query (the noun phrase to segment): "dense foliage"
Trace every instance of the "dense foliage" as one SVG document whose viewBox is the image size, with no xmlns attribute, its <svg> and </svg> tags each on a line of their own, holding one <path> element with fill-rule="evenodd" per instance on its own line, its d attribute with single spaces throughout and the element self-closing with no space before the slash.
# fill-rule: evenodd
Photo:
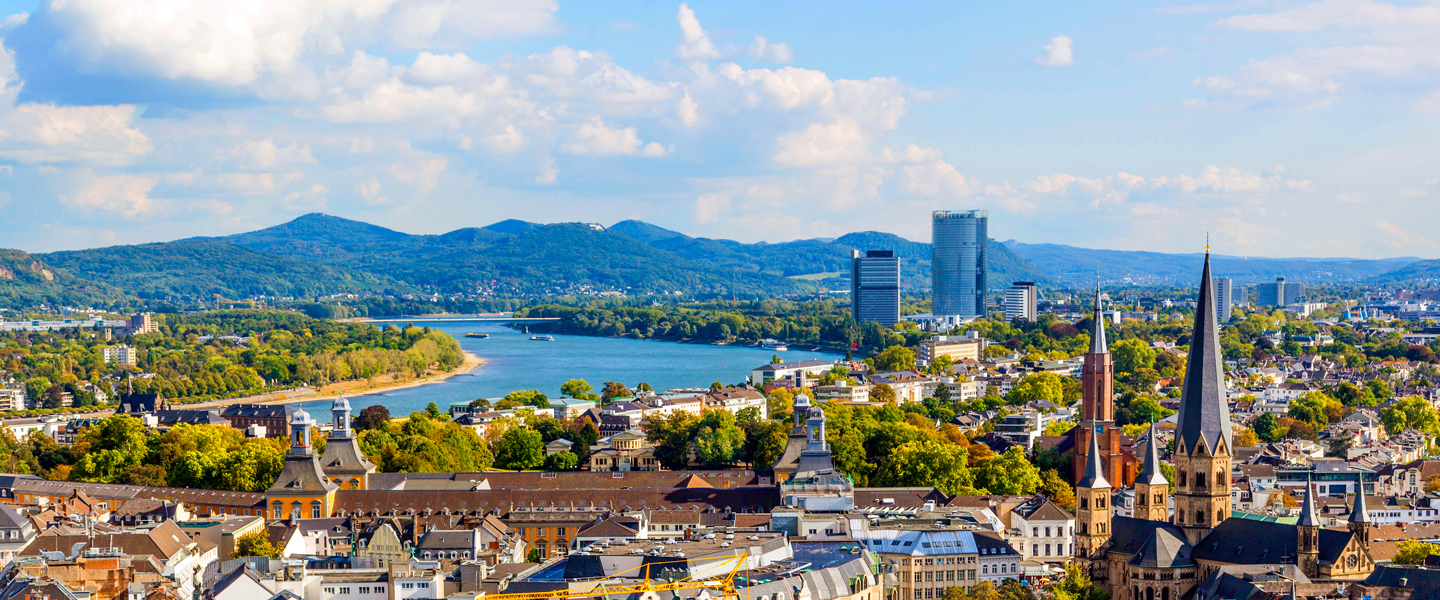
<svg viewBox="0 0 1440 600">
<path fill-rule="evenodd" d="M 423 375 L 432 370 L 449 370 L 464 362 L 458 343 L 446 334 L 419 327 L 380 327 L 315 319 L 290 311 L 234 310 L 178 315 L 157 315 L 158 332 L 123 337 L 109 342 L 93 329 L 73 329 L 50 332 L 8 332 L 0 336 L 0 364 L 11 377 L 26 382 L 29 394 L 43 408 L 59 407 L 59 391 L 71 391 L 78 406 L 92 405 L 95 397 L 77 384 L 87 382 L 111 396 L 130 387 L 138 393 L 159 393 L 173 403 L 227 397 L 301 384 L 318 386 L 337 381 L 389 377 L 401 380 Z M 126 343 L 137 350 L 138 362 L 134 369 L 104 362 L 103 348 Z"/>
</svg>

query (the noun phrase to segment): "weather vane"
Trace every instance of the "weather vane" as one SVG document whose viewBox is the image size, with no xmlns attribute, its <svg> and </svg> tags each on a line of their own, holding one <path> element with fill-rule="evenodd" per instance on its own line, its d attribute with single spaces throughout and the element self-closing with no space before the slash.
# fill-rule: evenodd
<svg viewBox="0 0 1440 600">
<path fill-rule="evenodd" d="M 1206 242 L 1205 249 L 1207 253 L 1207 255 L 1210 251 L 1210 232 L 1207 231 L 1206 238 Z"/>
</svg>

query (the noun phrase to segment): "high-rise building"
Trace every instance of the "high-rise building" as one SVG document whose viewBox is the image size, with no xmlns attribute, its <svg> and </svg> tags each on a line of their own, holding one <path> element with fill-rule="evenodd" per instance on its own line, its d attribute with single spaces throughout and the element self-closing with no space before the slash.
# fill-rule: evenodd
<svg viewBox="0 0 1440 600">
<path fill-rule="evenodd" d="M 1232 291 L 1232 306 L 1244 306 L 1247 302 L 1247 296 L 1245 288 L 1236 286 Z"/>
<path fill-rule="evenodd" d="M 1032 322 L 1037 319 L 1038 288 L 1034 282 L 1013 282 L 1011 288 L 1006 291 L 1004 308 L 1006 320 L 1011 321 L 1021 319 Z"/>
<path fill-rule="evenodd" d="M 862 256 L 859 250 L 852 250 L 851 290 L 852 316 L 856 323 L 875 322 L 888 327 L 900 321 L 899 280 L 900 276 L 899 261 L 891 250 L 869 250 Z"/>
<path fill-rule="evenodd" d="M 988 210 L 967 211 L 934 211 L 932 215 L 932 313 L 937 316 L 984 316 L 987 277 L 988 231 Z"/>
<path fill-rule="evenodd" d="M 1304 285 L 1297 283 L 1287 283 L 1284 277 L 1278 277 L 1274 283 L 1263 283 L 1255 286 L 1254 301 L 1254 306 L 1284 306 L 1295 303 L 1300 302 L 1304 295 Z"/>
<path fill-rule="evenodd" d="M 155 332 L 159 328 L 153 323 L 150 313 L 134 313 L 127 322 L 127 333 L 134 335 Z"/>
<path fill-rule="evenodd" d="M 1233 302 L 1233 279 L 1226 277 L 1221 277 L 1214 280 L 1215 287 L 1216 313 L 1219 322 L 1223 323 L 1229 321 Z"/>
</svg>

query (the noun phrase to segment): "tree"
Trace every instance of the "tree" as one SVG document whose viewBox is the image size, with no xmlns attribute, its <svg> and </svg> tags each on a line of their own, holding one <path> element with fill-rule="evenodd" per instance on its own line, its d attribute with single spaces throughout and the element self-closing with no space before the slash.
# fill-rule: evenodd
<svg viewBox="0 0 1440 600">
<path fill-rule="evenodd" d="M 925 371 L 929 374 L 938 375 L 947 372 L 953 365 L 953 358 L 948 355 L 942 354 L 933 358 Z"/>
<path fill-rule="evenodd" d="M 895 391 L 892 387 L 885 383 L 881 383 L 872 387 L 870 394 L 870 400 L 875 402 L 894 403 L 897 398 Z"/>
<path fill-rule="evenodd" d="M 1071 562 L 1065 564 L 1065 578 L 1051 585 L 1049 590 L 1055 600 L 1097 600 L 1101 598 L 1109 598 L 1107 594 L 1102 590 L 1097 590 L 1082 568 L 1077 563 Z"/>
<path fill-rule="evenodd" d="M 710 390 L 713 392 L 722 390 L 724 388 L 724 384 L 719 381 L 714 381 L 710 386 Z"/>
<path fill-rule="evenodd" d="M 781 456 L 788 442 L 788 437 L 785 423 L 770 421 L 754 421 L 743 424 L 746 436 L 745 449 L 745 459 L 751 463 L 752 468 L 769 470 Z"/>
<path fill-rule="evenodd" d="M 532 547 L 527 552 L 526 561 L 530 563 L 539 563 L 544 562 L 544 553 L 537 547 Z"/>
<path fill-rule="evenodd" d="M 440 411 L 436 402 L 432 401 L 427 405 L 425 412 L 426 416 L 433 420 L 442 420 L 442 417 L 446 417 L 446 414 Z"/>
<path fill-rule="evenodd" d="M 357 431 L 380 429 L 385 426 L 389 422 L 391 418 L 389 410 L 385 407 L 380 405 L 373 405 L 367 408 L 362 409 L 354 421 L 353 426 Z"/>
<path fill-rule="evenodd" d="M 128 468 L 119 482 L 130 485 L 153 486 L 162 487 L 167 485 L 167 474 L 166 469 L 158 465 L 138 464 Z"/>
<path fill-rule="evenodd" d="M 504 469 L 521 470 L 534 468 L 541 465 L 545 459 L 544 454 L 544 444 L 539 433 L 528 428 L 516 427 L 505 432 L 496 448 L 495 455 L 495 463 L 497 467 Z"/>
<path fill-rule="evenodd" d="M 592 392 L 593 386 L 580 379 L 571 379 L 561 385 L 561 390 L 563 394 L 571 398 L 581 399 Z"/>
<path fill-rule="evenodd" d="M 1057 505 L 1072 513 L 1075 509 L 1076 499 L 1071 485 L 1059 476 L 1058 470 L 1050 469 L 1043 472 L 1038 492 L 1047 496 Z"/>
<path fill-rule="evenodd" d="M 1440 492 L 1440 474 L 1426 479 L 1425 481 L 1424 490 L 1427 494 L 1432 493 Z"/>
<path fill-rule="evenodd" d="M 675 412 L 665 416 L 648 418 L 641 424 L 648 441 L 655 446 L 654 452 L 663 467 L 673 470 L 684 469 L 689 463 L 689 457 L 695 432 L 698 427 L 698 418 L 687 412 Z"/>
<path fill-rule="evenodd" d="M 1284 439 L 1286 432 L 1278 423 L 1278 418 L 1272 413 L 1266 412 L 1259 417 L 1254 424 L 1253 428 L 1255 433 L 1259 440 L 1268 443 L 1274 443 Z"/>
<path fill-rule="evenodd" d="M 1432 544 L 1413 539 L 1408 539 L 1400 542 L 1397 553 L 1392 560 L 1392 564 L 1407 565 L 1418 565 L 1423 564 L 1428 556 L 1435 554 L 1436 546 Z"/>
<path fill-rule="evenodd" d="M 742 454 L 746 439 L 745 433 L 737 426 L 734 414 L 727 410 L 707 411 L 701 419 L 695 435 L 694 445 L 696 457 L 706 467 L 716 467 L 731 464 Z"/>
<path fill-rule="evenodd" d="M 773 364 L 782 364 L 783 360 L 779 357 L 777 353 L 772 356 L 770 363 Z"/>
<path fill-rule="evenodd" d="M 653 390 L 650 384 L 644 382 L 640 382 L 636 388 L 637 392 L 652 392 Z"/>
<path fill-rule="evenodd" d="M 1234 432 L 1233 440 L 1236 447 L 1251 447 L 1259 445 L 1259 440 L 1257 434 L 1249 428 L 1237 428 Z"/>
<path fill-rule="evenodd" d="M 1043 400 L 1058 404 L 1063 401 L 1064 393 L 1063 384 L 1059 375 L 1048 372 L 1031 373 L 1016 383 L 1006 398 L 1007 403 L 1014 404 L 1021 404 L 1032 401 Z"/>
<path fill-rule="evenodd" d="M 1115 373 L 1127 373 L 1134 374 L 1140 369 L 1153 369 L 1155 365 L 1156 353 L 1147 343 L 1141 340 L 1132 338 L 1123 340 L 1110 345 L 1110 349 L 1114 360 Z"/>
<path fill-rule="evenodd" d="M 140 420 L 128 415 L 118 414 L 104 419 L 82 432 L 71 451 L 82 459 L 73 466 L 71 478 L 78 481 L 113 483 L 120 481 L 130 468 L 143 462 L 148 453 L 148 430 Z"/>
<path fill-rule="evenodd" d="M 257 531 L 241 535 L 235 539 L 234 549 L 230 557 L 231 559 L 247 557 L 258 557 L 279 558 L 279 550 L 273 546 L 269 539 L 267 530 L 262 529 Z"/>
<path fill-rule="evenodd" d="M 579 459 L 577 455 L 568 451 L 562 451 L 545 457 L 544 462 L 544 469 L 547 471 L 567 471 L 576 469 L 579 465 Z"/>
<path fill-rule="evenodd" d="M 487 399 L 482 398 L 474 400 L 470 403 L 469 407 L 471 411 L 488 411 L 491 407 L 491 402 Z"/>
<path fill-rule="evenodd" d="M 989 460 L 977 470 L 975 475 L 976 487 L 987 490 L 992 494 L 1009 495 L 1032 495 L 1042 482 L 1039 470 L 1031 464 L 1020 446 L 1013 446 L 1004 453 Z"/>
<path fill-rule="evenodd" d="M 961 494 L 974 495 L 974 475 L 968 467 L 967 449 L 927 440 L 908 442 L 897 447 L 876 475 L 879 485 L 897 487 L 932 486 L 948 495 Z"/>
<path fill-rule="evenodd" d="M 601 400 L 607 402 L 614 399 L 634 396 L 634 393 L 622 383 L 618 382 L 606 382 L 601 394 Z"/>
<path fill-rule="evenodd" d="M 1380 415 L 1381 420 L 1390 435 L 1396 435 L 1408 429 L 1415 429 L 1427 434 L 1434 435 L 1440 434 L 1440 420 L 1437 416 L 1436 410 L 1424 399 L 1417 397 L 1408 397 L 1398 401 L 1389 408 L 1382 411 Z"/>
<path fill-rule="evenodd" d="M 910 370 L 916 367 L 914 351 L 904 346 L 890 346 L 872 358 L 873 364 L 877 372 L 885 372 Z"/>
<path fill-rule="evenodd" d="M 999 590 L 1000 594 L 1000 600 L 1035 600 L 1035 596 L 1030 587 L 1015 579 L 1006 578 L 1002 583 Z"/>
</svg>

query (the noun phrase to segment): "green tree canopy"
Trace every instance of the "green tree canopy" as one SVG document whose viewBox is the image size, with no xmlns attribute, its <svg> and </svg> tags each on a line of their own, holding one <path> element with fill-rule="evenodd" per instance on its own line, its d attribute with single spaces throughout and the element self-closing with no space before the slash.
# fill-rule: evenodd
<svg viewBox="0 0 1440 600">
<path fill-rule="evenodd" d="M 539 433 L 528 428 L 515 427 L 506 431 L 496 446 L 495 455 L 495 463 L 498 468 L 517 470 L 531 469 L 539 466 L 545 461 L 544 450 L 544 444 Z"/>
</svg>

